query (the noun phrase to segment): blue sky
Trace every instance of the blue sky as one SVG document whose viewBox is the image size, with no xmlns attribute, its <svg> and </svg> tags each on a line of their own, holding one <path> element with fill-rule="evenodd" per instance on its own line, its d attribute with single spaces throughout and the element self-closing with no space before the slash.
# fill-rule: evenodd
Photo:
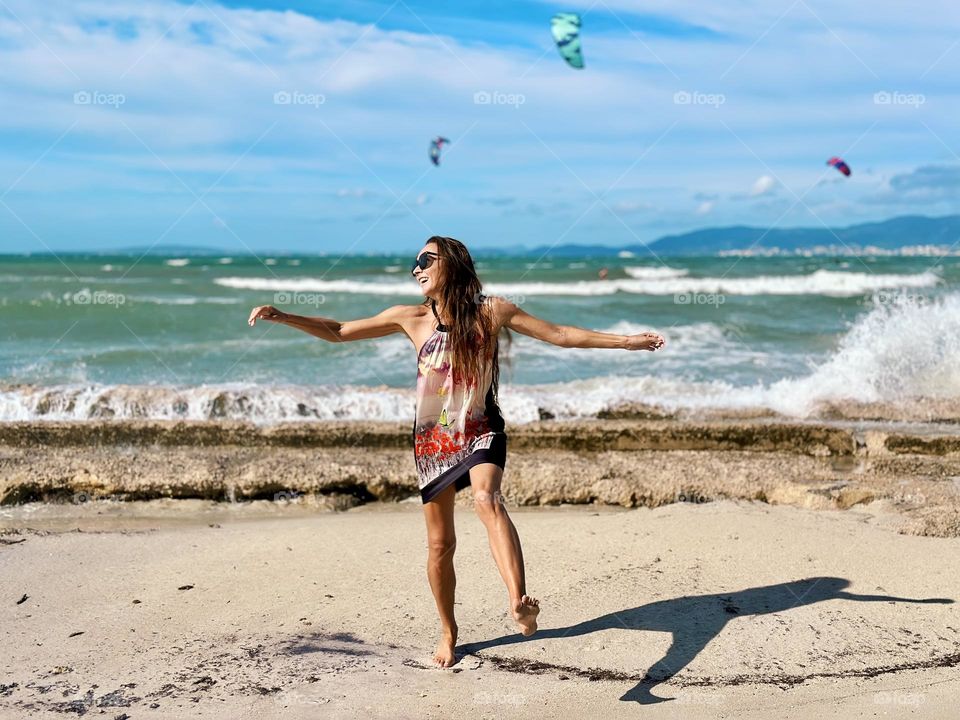
<svg viewBox="0 0 960 720">
<path fill-rule="evenodd" d="M 730 3 L 601 0 L 562 5 L 537 1 L 436 3 L 417 0 L 339 2 L 182 2 L 143 0 L 4 0 L 0 7 L 0 252 L 97 249 L 158 244 L 206 245 L 236 251 L 405 252 L 431 234 L 452 235 L 480 247 L 574 243 L 626 245 L 701 227 L 741 224 L 778 227 L 844 225 L 910 213 L 938 215 L 956 212 L 960 185 L 960 142 L 956 129 L 960 10 L 948 2 L 874 3 L 867 12 L 854 0 L 746 0 Z M 548 20 L 558 10 L 582 13 L 585 70 L 567 68 L 552 45 Z M 439 169 L 427 161 L 428 141 L 439 134 L 452 140 Z M 846 180 L 824 164 L 831 155 L 845 156 L 854 174 Z"/>
</svg>

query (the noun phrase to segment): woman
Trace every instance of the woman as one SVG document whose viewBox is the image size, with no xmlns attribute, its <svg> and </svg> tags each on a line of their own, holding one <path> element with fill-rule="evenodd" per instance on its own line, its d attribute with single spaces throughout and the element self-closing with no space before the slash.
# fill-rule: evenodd
<svg viewBox="0 0 960 720">
<path fill-rule="evenodd" d="M 483 296 L 471 256 L 464 244 L 452 238 L 433 236 L 426 242 L 411 269 L 425 299 L 422 304 L 392 306 L 374 317 L 343 322 L 288 314 L 266 305 L 252 309 L 248 322 L 252 327 L 258 318 L 282 323 L 333 343 L 374 338 L 402 332 L 411 340 L 418 354 L 418 368 L 414 452 L 428 536 L 428 577 L 440 617 L 443 632 L 433 659 L 440 668 L 454 665 L 458 627 L 454 615 L 455 577 L 453 559 L 456 542 L 454 527 L 454 494 L 460 489 L 471 486 L 475 508 L 487 531 L 492 554 L 509 595 L 510 612 L 525 637 L 536 632 L 539 601 L 527 595 L 521 545 L 500 493 L 502 475 L 506 459 L 506 436 L 497 398 L 499 373 L 497 336 L 503 327 L 561 347 L 655 350 L 664 346 L 664 339 L 654 332 L 625 336 L 554 324 L 531 315 L 502 298 Z"/>
</svg>

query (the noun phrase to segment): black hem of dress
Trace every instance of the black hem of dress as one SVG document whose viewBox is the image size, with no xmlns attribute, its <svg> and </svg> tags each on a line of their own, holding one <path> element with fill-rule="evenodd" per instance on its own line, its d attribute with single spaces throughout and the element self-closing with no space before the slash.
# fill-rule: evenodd
<svg viewBox="0 0 960 720">
<path fill-rule="evenodd" d="M 456 486 L 455 492 L 470 486 L 469 469 L 476 465 L 487 463 L 492 463 L 505 470 L 506 454 L 506 433 L 499 432 L 494 435 L 490 448 L 481 448 L 476 450 L 455 466 L 447 470 L 432 481 L 420 491 L 421 498 L 423 505 L 431 501 L 452 484 Z"/>
</svg>

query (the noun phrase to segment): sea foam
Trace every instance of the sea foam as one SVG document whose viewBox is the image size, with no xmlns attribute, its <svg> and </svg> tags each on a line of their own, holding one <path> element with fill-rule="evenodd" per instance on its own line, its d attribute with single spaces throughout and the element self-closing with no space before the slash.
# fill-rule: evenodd
<svg viewBox="0 0 960 720">
<path fill-rule="evenodd" d="M 731 408 L 767 408 L 788 416 L 806 417 L 821 403 L 832 401 L 904 403 L 919 399 L 960 400 L 960 292 L 932 300 L 917 296 L 877 293 L 871 310 L 857 319 L 822 362 L 812 363 L 808 372 L 763 383 L 737 386 L 725 381 L 692 381 L 675 372 L 666 375 L 632 374 L 630 364 L 618 365 L 610 375 L 546 384 L 522 385 L 505 381 L 501 387 L 501 406 L 510 424 L 534 421 L 548 414 L 560 419 L 588 418 L 624 403 L 655 405 L 668 409 Z M 415 400 L 413 389 L 346 385 L 275 385 L 240 383 L 187 386 L 149 385 L 104 385 L 76 382 L 58 385 L 0 385 L 0 420 L 83 420 L 97 418 L 189 419 L 194 420 L 232 419 L 264 424 L 301 420 L 375 420 L 412 422 Z M 709 348 L 719 357 L 738 351 L 748 360 L 751 349 L 719 327 L 705 323 L 675 328 L 668 342 L 679 358 Z M 407 339 L 399 338 L 382 349 L 392 361 L 411 351 Z M 522 362 L 532 357 L 528 338 L 521 338 L 513 350 Z M 642 325 L 620 322 L 607 330 L 624 333 L 640 332 Z M 542 345 L 541 352 L 593 352 L 565 350 Z"/>
<path fill-rule="evenodd" d="M 619 292 L 643 295 L 675 295 L 693 293 L 705 293 L 735 295 L 818 295 L 845 297 L 869 294 L 881 289 L 935 287 L 941 278 L 933 271 L 911 274 L 878 274 L 867 272 L 841 272 L 821 269 L 806 275 L 765 276 L 743 278 L 711 277 L 698 278 L 686 276 L 686 271 L 666 268 L 628 268 L 631 278 L 561 282 L 512 282 L 488 283 L 483 290 L 489 294 L 509 297 L 550 295 L 561 296 L 597 296 L 612 295 Z M 386 280 L 381 282 L 303 278 L 272 278 L 224 277 L 213 280 L 214 284 L 239 290 L 335 293 L 417 297 L 420 289 L 411 281 Z"/>
</svg>

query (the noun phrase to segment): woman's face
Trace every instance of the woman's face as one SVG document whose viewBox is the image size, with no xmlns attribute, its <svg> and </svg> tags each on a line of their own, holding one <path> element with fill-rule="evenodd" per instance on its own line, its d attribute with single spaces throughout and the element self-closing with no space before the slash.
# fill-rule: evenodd
<svg viewBox="0 0 960 720">
<path fill-rule="evenodd" d="M 438 256 L 438 248 L 436 243 L 427 243 L 420 251 L 417 255 L 418 258 L 422 257 L 426 260 L 433 260 L 426 269 L 418 266 L 413 268 L 413 276 L 418 283 L 421 291 L 424 296 L 436 299 L 441 283 L 441 269 L 442 261 Z M 425 253 L 429 255 L 424 258 Z"/>
</svg>

